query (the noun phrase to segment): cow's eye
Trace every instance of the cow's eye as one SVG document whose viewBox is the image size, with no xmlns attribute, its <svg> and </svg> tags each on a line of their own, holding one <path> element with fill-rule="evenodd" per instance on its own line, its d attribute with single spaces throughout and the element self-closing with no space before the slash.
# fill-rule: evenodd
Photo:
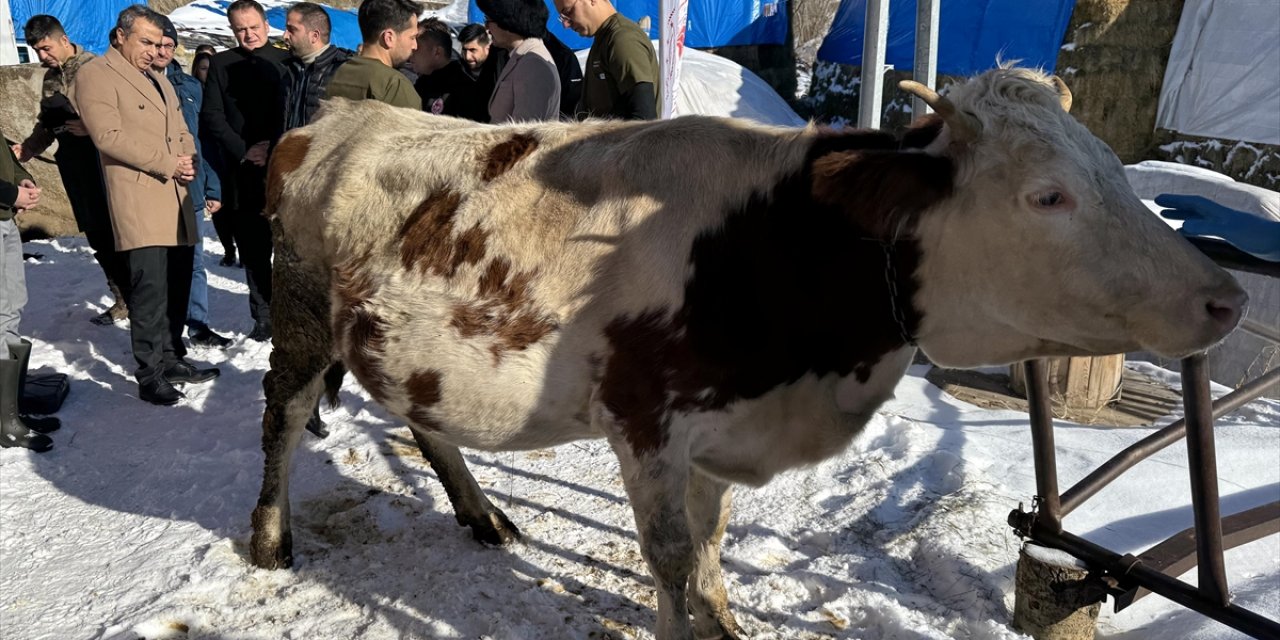
<svg viewBox="0 0 1280 640">
<path fill-rule="evenodd" d="M 1062 191 L 1058 190 L 1048 190 L 1032 194 L 1029 199 L 1036 208 L 1044 210 L 1061 211 L 1070 207 L 1071 201 L 1070 197 Z"/>
<path fill-rule="evenodd" d="M 1054 191 L 1052 192 L 1043 193 L 1038 196 L 1037 203 L 1043 207 L 1051 207 L 1056 206 L 1065 201 L 1065 198 L 1061 192 Z"/>
</svg>

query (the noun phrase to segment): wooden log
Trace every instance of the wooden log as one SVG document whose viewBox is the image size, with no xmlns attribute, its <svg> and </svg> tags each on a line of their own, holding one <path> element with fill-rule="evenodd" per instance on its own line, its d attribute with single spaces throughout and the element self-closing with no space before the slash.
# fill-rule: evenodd
<svg viewBox="0 0 1280 640">
<path fill-rule="evenodd" d="M 1073 411 L 1098 410 L 1119 396 L 1124 370 L 1124 354 L 1096 357 L 1063 357 L 1046 359 L 1046 369 L 1052 403 Z M 1015 394 L 1026 397 L 1024 370 L 1021 362 L 1011 366 L 1010 382 Z"/>
<path fill-rule="evenodd" d="M 1093 640 L 1104 591 L 1098 582 L 1090 577 L 1083 563 L 1064 553 L 1027 542 L 1020 551 L 1015 580 L 1015 607 L 1013 627 L 1037 640 Z"/>
</svg>

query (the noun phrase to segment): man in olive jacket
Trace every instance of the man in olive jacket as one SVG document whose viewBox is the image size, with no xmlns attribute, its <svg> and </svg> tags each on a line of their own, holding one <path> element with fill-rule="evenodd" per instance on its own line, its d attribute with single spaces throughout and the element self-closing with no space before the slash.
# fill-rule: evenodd
<svg viewBox="0 0 1280 640">
<path fill-rule="evenodd" d="M 24 28 L 24 36 L 46 69 L 43 81 L 39 115 L 31 134 L 22 142 L 14 145 L 13 152 L 22 163 L 42 153 L 56 141 L 57 149 L 54 155 L 78 228 L 85 235 L 97 261 L 105 274 L 114 302 L 110 308 L 91 319 L 95 324 L 108 325 L 127 318 L 127 309 L 119 283 L 127 278 L 122 258 L 116 254 L 97 151 L 74 108 L 74 81 L 80 67 L 96 57 L 70 41 L 58 19 L 50 15 L 36 15 L 29 19 Z"/>
<path fill-rule="evenodd" d="M 421 110 L 422 102 L 411 82 L 397 69 L 408 60 L 417 47 L 418 17 L 423 11 L 422 4 L 411 0 L 365 0 L 360 6 L 357 15 L 363 41 L 361 52 L 340 67 L 331 79 L 325 97 L 342 97 L 355 100 L 372 99 L 399 107 Z"/>
<path fill-rule="evenodd" d="M 13 218 L 18 212 L 39 205 L 40 192 L 29 173 L 19 165 L 11 147 L 0 151 L 0 448 L 20 447 L 43 453 L 53 447 L 52 439 L 43 434 L 56 430 L 61 424 L 56 418 L 37 418 L 32 420 L 20 414 L 19 404 L 22 394 L 30 343 L 20 338 L 18 330 L 22 310 L 27 300 L 21 240 Z"/>
<path fill-rule="evenodd" d="M 162 16 L 142 5 L 134 5 L 121 12 L 116 28 L 117 47 L 83 66 L 75 82 L 77 109 L 100 154 L 117 250 L 125 253 L 130 279 L 126 289 L 130 310 L 131 337 L 140 399 L 165 406 L 177 403 L 183 396 L 172 383 L 205 383 L 218 375 L 218 369 L 197 369 L 183 359 L 187 352 L 182 339 L 192 275 L 193 245 L 198 236 L 192 203 L 186 187 L 195 177 L 195 141 L 185 125 L 181 104 L 169 82 L 150 68 L 157 48 L 163 44 Z"/>
</svg>

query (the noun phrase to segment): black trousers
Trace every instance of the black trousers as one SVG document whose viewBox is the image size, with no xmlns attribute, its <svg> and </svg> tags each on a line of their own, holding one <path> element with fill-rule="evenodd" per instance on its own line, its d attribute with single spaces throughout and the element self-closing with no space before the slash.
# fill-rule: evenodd
<svg viewBox="0 0 1280 640">
<path fill-rule="evenodd" d="M 129 309 L 132 348 L 138 367 L 134 375 L 140 384 L 147 384 L 162 376 L 165 369 L 186 356 L 186 350 L 181 338 L 185 323 L 192 276 L 193 246 L 174 247 L 147 247 L 121 252 L 126 258 L 130 277 L 126 292 Z"/>
<path fill-rule="evenodd" d="M 270 222 L 258 211 L 239 210 L 231 212 L 234 223 L 234 235 L 241 262 L 244 268 L 249 294 L 249 300 L 251 317 L 256 321 L 269 323 L 271 319 L 270 305 L 272 297 L 272 256 L 273 248 Z"/>
<path fill-rule="evenodd" d="M 125 289 L 128 283 L 128 273 L 126 259 L 116 252 L 114 235 L 109 214 L 106 190 L 99 162 L 99 154 L 89 138 L 77 136 L 68 133 L 58 136 L 59 147 L 55 158 L 74 217 L 80 230 L 85 236 L 109 282 Z"/>
<path fill-rule="evenodd" d="M 266 169 L 247 162 L 242 162 L 233 169 L 231 180 L 223 180 L 224 196 L 224 207 L 231 206 L 228 216 L 232 222 L 233 234 L 245 272 L 249 295 L 251 317 L 258 322 L 270 322 L 270 304 L 272 296 L 271 258 L 273 249 L 270 222 L 264 217 Z"/>
</svg>

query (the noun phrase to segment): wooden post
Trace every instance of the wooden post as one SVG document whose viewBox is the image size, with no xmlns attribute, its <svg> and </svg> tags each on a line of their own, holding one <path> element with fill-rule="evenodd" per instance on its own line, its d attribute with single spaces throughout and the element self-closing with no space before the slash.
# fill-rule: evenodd
<svg viewBox="0 0 1280 640">
<path fill-rule="evenodd" d="M 1070 410 L 1098 410 L 1118 396 L 1124 371 L 1124 354 L 1095 357 L 1062 357 L 1045 359 L 1051 398 L 1055 404 L 1061 405 Z M 1025 380 L 1022 364 L 1011 365 L 1010 382 L 1015 393 L 1026 397 Z"/>
<path fill-rule="evenodd" d="M 1013 627 L 1037 640 L 1093 640 L 1103 592 L 1099 585 L 1092 580 L 1081 562 L 1064 553 L 1027 542 L 1020 551 L 1015 580 L 1015 606 Z"/>
</svg>

